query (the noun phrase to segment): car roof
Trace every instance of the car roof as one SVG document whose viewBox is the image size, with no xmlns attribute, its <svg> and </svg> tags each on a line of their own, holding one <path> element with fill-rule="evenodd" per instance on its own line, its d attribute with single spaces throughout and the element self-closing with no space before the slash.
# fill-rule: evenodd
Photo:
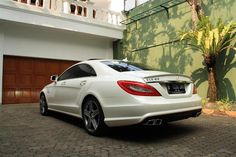
<svg viewBox="0 0 236 157">
<path fill-rule="evenodd" d="M 90 64 L 96 63 L 100 63 L 104 61 L 113 61 L 111 62 L 117 61 L 121 61 L 123 60 L 113 59 L 91 59 L 83 61 L 82 61 L 76 64 L 89 63 L 87 64 L 92 63 Z"/>
<path fill-rule="evenodd" d="M 120 61 L 122 60 L 110 59 L 91 59 L 93 60 L 88 60 L 82 61 L 74 65 L 85 64 L 87 64 L 93 67 L 97 74 L 103 75 L 107 75 L 107 74 L 111 75 L 112 73 L 114 76 L 114 72 L 117 72 L 113 70 L 115 69 L 110 68 L 101 62 L 106 61 L 112 61 L 112 62 L 116 61 Z"/>
</svg>

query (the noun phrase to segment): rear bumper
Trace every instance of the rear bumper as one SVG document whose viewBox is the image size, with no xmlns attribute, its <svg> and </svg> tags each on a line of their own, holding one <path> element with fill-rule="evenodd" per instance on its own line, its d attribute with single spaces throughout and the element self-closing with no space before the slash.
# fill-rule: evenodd
<svg viewBox="0 0 236 157">
<path fill-rule="evenodd" d="M 195 107 L 193 108 L 184 109 L 178 110 L 173 110 L 164 112 L 157 112 L 149 113 L 139 117 L 128 117 L 110 118 L 105 118 L 105 124 L 110 127 L 120 126 L 124 126 L 138 124 L 145 124 L 148 120 L 153 119 L 161 119 L 163 123 L 164 122 L 168 122 L 173 121 L 190 118 L 191 117 L 196 117 L 200 115 L 201 113 L 202 108 L 200 107 Z"/>
<path fill-rule="evenodd" d="M 194 110 L 182 112 L 169 114 L 157 116 L 149 117 L 144 120 L 143 120 L 142 124 L 147 125 L 157 125 L 168 122 L 180 120 L 185 119 L 192 117 L 197 117 L 202 113 L 202 109 L 198 109 Z M 155 123 L 152 123 L 153 122 Z"/>
<path fill-rule="evenodd" d="M 153 118 L 162 119 L 167 122 L 172 121 L 189 118 L 190 117 L 195 117 L 200 114 L 202 109 L 201 102 L 201 98 L 197 95 L 191 97 L 178 99 L 170 99 L 156 98 L 156 100 L 152 99 L 153 100 L 141 101 L 137 101 L 132 104 L 125 104 L 115 105 L 103 106 L 104 116 L 105 114 L 105 120 L 104 120 L 106 125 L 111 127 L 116 126 L 122 126 L 138 124 L 144 123 L 148 120 Z"/>
</svg>

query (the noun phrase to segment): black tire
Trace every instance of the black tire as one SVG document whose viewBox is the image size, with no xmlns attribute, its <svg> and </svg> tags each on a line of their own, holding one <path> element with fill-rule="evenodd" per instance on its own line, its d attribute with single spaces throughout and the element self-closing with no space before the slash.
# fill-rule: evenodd
<svg viewBox="0 0 236 157">
<path fill-rule="evenodd" d="M 49 111 L 48 112 L 48 107 L 46 99 L 44 94 L 43 93 L 40 97 L 40 111 L 41 115 L 45 116 L 48 115 Z"/>
<path fill-rule="evenodd" d="M 96 98 L 92 97 L 88 97 L 83 105 L 82 112 L 83 120 L 86 131 L 90 134 L 94 136 L 102 136 L 106 129 L 106 126 L 104 122 L 104 115 L 101 107 L 99 102 L 98 102 Z"/>
</svg>

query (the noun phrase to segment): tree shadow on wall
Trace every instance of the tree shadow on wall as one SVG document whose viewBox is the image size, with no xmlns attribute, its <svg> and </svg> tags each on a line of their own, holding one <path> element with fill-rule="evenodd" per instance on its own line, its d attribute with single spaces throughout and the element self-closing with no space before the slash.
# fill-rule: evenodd
<svg viewBox="0 0 236 157">
<path fill-rule="evenodd" d="M 179 41 L 178 43 L 172 44 L 167 47 L 162 46 L 163 50 L 163 54 L 159 60 L 158 62 L 160 67 L 160 70 L 166 71 L 168 72 L 179 73 L 183 74 L 184 73 L 186 68 L 188 65 L 192 65 L 193 61 L 191 54 L 185 53 L 184 46 L 184 44 L 179 44 Z M 172 52 L 173 47 L 176 51 L 177 48 L 179 50 L 177 51 Z M 178 44 L 178 48 L 177 46 Z"/>
<path fill-rule="evenodd" d="M 218 59 L 217 62 L 218 63 L 219 63 L 217 67 L 217 73 L 219 89 L 218 94 L 219 92 L 220 98 L 229 98 L 229 100 L 236 100 L 236 98 L 234 90 L 231 82 L 227 76 L 226 76 L 228 72 L 234 68 L 236 68 L 236 61 L 234 61 L 234 57 L 236 53 L 235 52 L 231 52 L 234 50 L 230 50 L 232 51 L 228 53 L 226 52 L 220 54 Z"/>
<path fill-rule="evenodd" d="M 219 99 L 229 98 L 227 99 L 235 101 L 236 99 L 235 92 L 233 88 L 233 86 L 229 78 L 227 78 L 226 74 L 234 68 L 236 68 L 236 61 L 234 61 L 234 57 L 236 53 L 231 50 L 231 52 L 227 52 L 227 51 L 220 53 L 217 62 L 217 68 L 216 66 L 217 72 L 218 89 Z M 206 67 L 202 68 L 200 68 L 196 70 L 192 73 L 192 76 L 193 80 L 197 87 L 202 83 L 208 80 Z"/>
<path fill-rule="evenodd" d="M 235 0 L 207 0 L 209 1 L 204 1 L 204 3 L 202 3 L 202 6 L 204 11 L 206 15 L 210 16 L 211 14 L 211 10 L 217 10 L 218 12 L 218 8 L 222 8 L 220 9 L 224 10 L 224 14 L 227 15 L 231 15 L 231 12 L 234 12 L 231 10 L 235 9 L 231 6 L 233 6 L 235 2 Z M 232 20 L 233 20 L 233 15 L 232 17 L 226 17 L 229 18 Z"/>
<path fill-rule="evenodd" d="M 167 14 L 164 10 L 163 12 L 156 14 L 150 16 L 133 23 L 127 25 L 127 29 L 124 33 L 123 47 L 119 57 L 122 58 L 128 57 L 128 60 L 135 60 L 135 58 L 133 57 L 139 58 L 143 63 L 147 63 L 148 56 L 147 56 L 150 51 L 150 47 L 167 42 L 171 40 L 175 40 L 177 35 L 176 36 L 176 31 L 175 26 L 168 18 Z M 183 16 L 189 12 L 181 11 L 183 10 L 179 11 L 177 7 L 173 7 L 170 15 L 170 19 L 172 17 L 179 19 Z M 184 26 L 188 25 L 189 21 L 185 21 Z M 157 37 L 164 37 L 164 39 L 160 39 Z M 136 50 L 138 49 L 143 49 L 141 50 Z M 162 29 L 162 31 L 159 30 Z"/>
<path fill-rule="evenodd" d="M 202 67 L 204 68 L 200 68 L 194 71 L 191 76 L 196 86 L 198 87 L 204 82 L 208 80 L 207 70 L 206 67 Z"/>
</svg>

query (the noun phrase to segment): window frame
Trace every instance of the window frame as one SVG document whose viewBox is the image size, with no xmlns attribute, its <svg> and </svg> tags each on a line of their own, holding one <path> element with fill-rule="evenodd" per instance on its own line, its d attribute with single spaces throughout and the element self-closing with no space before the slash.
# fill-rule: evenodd
<svg viewBox="0 0 236 157">
<path fill-rule="evenodd" d="M 141 67 L 140 65 L 136 65 L 139 63 L 135 63 L 122 61 L 118 60 L 120 61 L 101 61 L 101 63 L 114 70 L 115 71 L 119 72 L 123 72 L 138 71 L 152 70 L 154 69 L 145 68 L 147 67 Z M 121 64 L 124 64 L 122 63 L 127 64 L 127 67 L 125 67 Z M 118 66 L 122 67 L 120 69 L 120 70 L 116 69 L 115 67 L 116 67 L 120 68 Z M 127 68 L 127 70 L 126 70 L 122 70 L 122 68 Z M 128 70 L 129 69 L 131 68 L 134 70 Z M 118 62 L 117 64 L 115 63 Z"/>
<path fill-rule="evenodd" d="M 94 68 L 90 65 L 86 63 L 80 63 L 82 64 L 78 64 L 74 65 L 71 67 L 65 70 L 57 79 L 57 81 L 63 81 L 72 79 L 76 79 L 86 77 L 96 77 L 97 75 L 97 74 Z M 79 67 L 83 65 L 85 65 L 92 69 L 94 71 L 94 75 L 93 76 L 90 71 L 90 74 L 92 75 L 87 76 L 83 76 L 77 77 L 79 76 L 75 77 L 71 77 L 64 79 L 60 79 L 63 75 L 72 69 L 77 67 L 78 69 L 78 66 L 80 71 L 82 69 Z M 69 75 L 70 77 L 70 74 Z"/>
</svg>

